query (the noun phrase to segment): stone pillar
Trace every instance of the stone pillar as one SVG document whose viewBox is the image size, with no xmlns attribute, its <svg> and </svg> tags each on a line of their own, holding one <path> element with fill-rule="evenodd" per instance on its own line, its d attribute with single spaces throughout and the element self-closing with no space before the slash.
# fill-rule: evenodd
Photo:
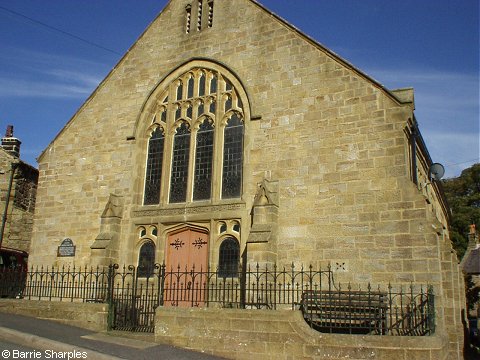
<svg viewBox="0 0 480 360">
<path fill-rule="evenodd" d="M 119 256 L 119 240 L 121 229 L 121 223 L 123 212 L 123 197 L 110 194 L 109 200 L 101 216 L 101 221 L 100 232 L 91 246 L 91 258 L 90 262 L 92 266 L 108 266 L 109 264 L 118 262 Z"/>
<path fill-rule="evenodd" d="M 247 250 L 246 263 L 247 267 L 259 265 L 263 269 L 266 265 L 270 268 L 277 262 L 277 243 L 278 221 L 278 182 L 264 180 L 259 184 L 252 211 L 252 225 L 247 242 Z"/>
</svg>

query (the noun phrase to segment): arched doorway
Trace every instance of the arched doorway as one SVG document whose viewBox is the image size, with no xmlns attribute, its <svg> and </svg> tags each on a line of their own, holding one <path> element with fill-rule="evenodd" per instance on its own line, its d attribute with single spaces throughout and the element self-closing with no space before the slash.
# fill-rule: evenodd
<svg viewBox="0 0 480 360">
<path fill-rule="evenodd" d="M 207 231 L 201 229 L 187 228 L 169 234 L 166 245 L 165 270 L 166 271 L 165 278 L 164 306 L 177 306 L 181 307 L 202 306 L 205 301 L 205 284 L 207 280 L 208 270 L 208 254 L 209 236 Z"/>
</svg>

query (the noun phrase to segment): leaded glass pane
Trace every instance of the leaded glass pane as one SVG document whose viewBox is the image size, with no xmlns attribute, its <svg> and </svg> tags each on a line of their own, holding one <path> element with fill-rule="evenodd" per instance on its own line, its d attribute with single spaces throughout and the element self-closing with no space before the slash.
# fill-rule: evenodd
<svg viewBox="0 0 480 360">
<path fill-rule="evenodd" d="M 138 277 L 149 277 L 153 275 L 155 260 L 155 246 L 153 242 L 149 241 L 142 245 L 140 249 L 139 256 L 137 274 Z"/>
<path fill-rule="evenodd" d="M 145 186 L 144 199 L 144 205 L 157 204 L 159 203 L 161 185 L 161 178 L 163 157 L 164 145 L 164 135 L 161 128 L 157 128 L 153 133 L 149 141 Z"/>
<path fill-rule="evenodd" d="M 232 107 L 232 97 L 230 96 L 228 96 L 225 104 L 225 111 L 227 111 L 231 109 Z"/>
<path fill-rule="evenodd" d="M 188 98 L 192 98 L 194 94 L 194 78 L 192 77 L 190 77 L 188 81 Z"/>
<path fill-rule="evenodd" d="M 175 120 L 177 120 L 181 118 L 181 106 L 179 105 L 178 104 L 176 109 L 175 116 Z"/>
<path fill-rule="evenodd" d="M 223 223 L 220 228 L 220 233 L 226 232 L 227 230 L 227 225 Z"/>
<path fill-rule="evenodd" d="M 210 87 L 210 94 L 213 94 L 217 92 L 217 79 L 216 75 L 214 75 L 211 80 Z"/>
<path fill-rule="evenodd" d="M 199 96 L 204 96 L 205 94 L 206 83 L 205 74 L 203 73 L 202 72 L 200 76 L 199 87 Z"/>
<path fill-rule="evenodd" d="M 209 108 L 209 112 L 213 114 L 215 114 L 216 108 L 216 102 L 214 101 L 213 100 L 210 104 Z"/>
<path fill-rule="evenodd" d="M 204 107 L 204 103 L 202 102 L 201 101 L 198 107 L 198 116 L 202 115 L 205 112 Z"/>
<path fill-rule="evenodd" d="M 183 83 L 180 81 L 177 88 L 177 100 L 181 100 L 183 95 Z"/>
<path fill-rule="evenodd" d="M 239 267 L 240 252 L 239 243 L 234 237 L 230 237 L 224 240 L 220 246 L 219 253 L 219 266 L 218 271 L 219 277 L 238 277 Z"/>
<path fill-rule="evenodd" d="M 222 198 L 228 198 L 239 197 L 241 194 L 242 172 L 243 154 L 243 123 L 235 113 L 228 122 L 224 134 L 224 147 L 223 164 L 222 187 Z"/>
<path fill-rule="evenodd" d="M 189 105 L 187 109 L 186 116 L 187 114 L 187 117 L 191 119 L 193 114 L 192 115 L 193 108 L 192 110 L 192 106 Z"/>
<path fill-rule="evenodd" d="M 195 168 L 194 177 L 194 185 L 193 200 L 201 200 L 210 199 L 211 195 L 212 171 L 214 140 L 214 133 L 213 126 L 206 118 L 201 125 L 197 133 L 196 146 Z"/>
<path fill-rule="evenodd" d="M 174 142 L 172 158 L 171 180 L 170 195 L 170 202 L 172 203 L 185 202 L 186 200 L 189 161 L 190 139 L 190 131 L 185 123 L 181 123 L 183 124 L 178 128 L 174 137 Z"/>
<path fill-rule="evenodd" d="M 166 109 L 164 109 L 161 114 L 161 120 L 162 122 L 166 122 L 166 119 L 167 113 Z"/>
</svg>

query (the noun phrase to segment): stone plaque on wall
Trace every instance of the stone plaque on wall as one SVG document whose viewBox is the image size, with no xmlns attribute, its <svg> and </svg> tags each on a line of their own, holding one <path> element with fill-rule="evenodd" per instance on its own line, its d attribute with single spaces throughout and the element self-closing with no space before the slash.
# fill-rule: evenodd
<svg viewBox="0 0 480 360">
<path fill-rule="evenodd" d="M 59 257 L 71 257 L 75 256 L 75 246 L 70 238 L 67 238 L 63 240 L 61 244 L 58 248 L 57 255 Z"/>
</svg>

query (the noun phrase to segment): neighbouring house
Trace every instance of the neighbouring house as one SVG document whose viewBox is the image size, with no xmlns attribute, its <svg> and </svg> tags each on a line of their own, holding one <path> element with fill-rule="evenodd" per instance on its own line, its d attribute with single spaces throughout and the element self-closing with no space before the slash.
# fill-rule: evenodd
<svg viewBox="0 0 480 360">
<path fill-rule="evenodd" d="M 439 183 L 429 174 L 432 162 L 415 120 L 413 89 L 390 90 L 253 0 L 171 0 L 38 158 L 40 172 L 30 262 L 37 266 L 107 266 L 112 263 L 139 266 L 139 276 L 146 276 L 155 263 L 165 263 L 167 268 L 218 269 L 226 278 L 242 265 L 330 267 L 337 282 L 365 285 L 432 286 L 435 297 L 436 335 L 447 359 L 460 359 L 463 342 L 461 311 L 465 306 L 463 279 L 448 233 L 449 212 Z M 422 351 L 429 355 L 428 344 Z"/>
<path fill-rule="evenodd" d="M 27 253 L 29 252 L 32 233 L 34 211 L 38 178 L 38 170 L 34 167 L 20 160 L 20 149 L 21 141 L 13 136 L 13 126 L 9 125 L 5 135 L 1 140 L 0 153 L 0 209 L 1 213 L 0 238 L 0 245 L 2 249 L 12 249 Z"/>
<path fill-rule="evenodd" d="M 478 235 L 476 229 L 476 227 L 473 223 L 470 227 L 468 237 L 469 240 L 465 254 L 461 261 L 460 266 L 463 272 L 466 277 L 471 283 L 472 289 L 467 289 L 467 291 L 480 286 L 480 245 L 478 241 Z M 475 320 L 475 325 L 480 313 L 480 308 L 478 302 L 471 304 L 472 308 L 468 309 L 468 317 L 473 320 Z"/>
</svg>

